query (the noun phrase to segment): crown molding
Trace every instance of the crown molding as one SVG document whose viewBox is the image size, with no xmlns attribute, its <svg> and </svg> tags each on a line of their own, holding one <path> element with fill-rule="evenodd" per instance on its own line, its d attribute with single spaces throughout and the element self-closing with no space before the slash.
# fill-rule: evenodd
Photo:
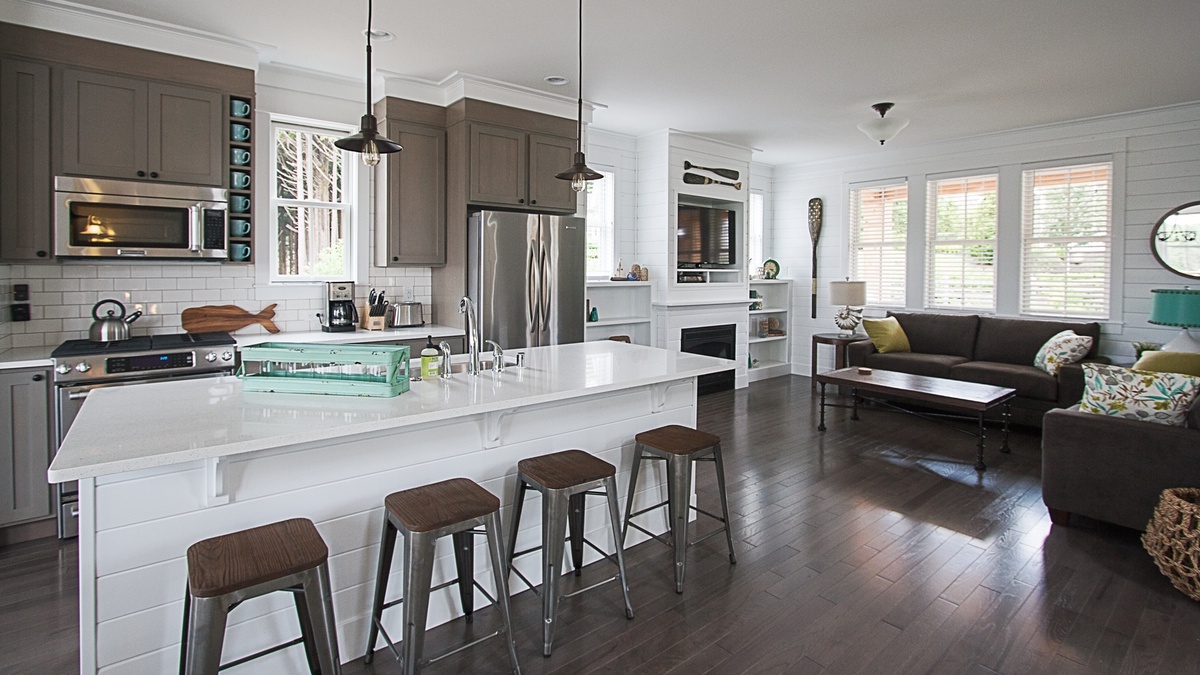
<svg viewBox="0 0 1200 675">
<path fill-rule="evenodd" d="M 230 39 L 226 36 L 108 10 L 87 6 L 66 0 L 0 0 L 0 21 L 109 42 L 254 70 L 258 69 L 259 63 L 270 63 L 276 50 L 274 45 Z"/>
<path fill-rule="evenodd" d="M 384 95 L 445 107 L 465 98 L 485 101 L 575 120 L 577 109 L 577 99 L 459 71 L 455 71 L 438 82 L 393 72 L 378 70 L 384 81 Z M 584 100 L 583 109 L 583 123 L 590 124 L 594 110 L 603 109 L 608 106 Z"/>
</svg>

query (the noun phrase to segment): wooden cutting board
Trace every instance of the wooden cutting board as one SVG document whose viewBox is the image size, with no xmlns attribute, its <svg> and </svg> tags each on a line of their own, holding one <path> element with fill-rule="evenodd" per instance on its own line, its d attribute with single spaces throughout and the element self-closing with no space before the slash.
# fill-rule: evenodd
<svg viewBox="0 0 1200 675">
<path fill-rule="evenodd" d="M 256 314 L 252 314 L 246 310 L 235 305 L 205 306 L 188 308 L 183 311 L 181 316 L 182 328 L 189 333 L 216 332 L 233 332 L 250 325 L 259 324 L 271 333 L 281 332 L 271 320 L 275 313 L 276 304 L 271 304 Z"/>
</svg>

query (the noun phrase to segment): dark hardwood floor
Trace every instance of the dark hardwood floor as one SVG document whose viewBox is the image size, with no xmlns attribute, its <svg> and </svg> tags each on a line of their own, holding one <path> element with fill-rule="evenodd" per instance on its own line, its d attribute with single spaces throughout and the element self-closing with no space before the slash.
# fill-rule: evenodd
<svg viewBox="0 0 1200 675">
<path fill-rule="evenodd" d="M 632 549 L 627 556 L 636 619 L 626 621 L 616 585 L 563 601 L 553 657 L 540 655 L 540 600 L 527 591 L 513 599 L 521 664 L 525 673 L 1196 673 L 1200 668 L 1200 605 L 1173 589 L 1141 548 L 1136 532 L 1076 517 L 1071 528 L 1052 526 L 1041 501 L 1039 436 L 1031 430 L 1017 430 L 1011 439 L 1012 455 L 999 455 L 996 433 L 986 457 L 989 469 L 982 477 L 973 470 L 974 440 L 936 424 L 877 409 L 866 409 L 855 423 L 844 409 L 831 412 L 825 434 L 815 431 L 815 406 L 807 378 L 783 377 L 700 398 L 700 428 L 722 435 L 738 565 L 729 565 L 722 537 L 713 537 L 690 551 L 685 594 L 674 593 L 669 549 L 651 541 Z M 73 546 L 43 541 L 0 549 L 0 673 L 70 673 L 76 645 Z M 502 644 L 493 640 L 429 666 L 428 673 L 504 672 L 508 663 Z M 438 653 L 495 627 L 496 612 L 486 609 L 470 624 L 457 620 L 430 631 L 426 653 Z M 357 660 L 342 669 L 348 675 L 400 673 L 399 665 L 384 651 L 370 667 Z M 702 508 L 717 510 L 712 472 L 702 465 L 697 484 Z M 605 565 L 587 568 L 581 584 L 610 573 Z"/>
</svg>

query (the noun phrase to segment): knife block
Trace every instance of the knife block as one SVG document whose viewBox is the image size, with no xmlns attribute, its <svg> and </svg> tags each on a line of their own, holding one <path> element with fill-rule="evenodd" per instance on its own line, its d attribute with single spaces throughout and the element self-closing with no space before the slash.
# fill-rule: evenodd
<svg viewBox="0 0 1200 675">
<path fill-rule="evenodd" d="M 370 304 L 364 304 L 360 310 L 360 324 L 363 329 L 370 331 L 380 331 L 385 329 L 386 325 L 385 316 L 373 316 L 369 315 L 370 308 Z"/>
</svg>

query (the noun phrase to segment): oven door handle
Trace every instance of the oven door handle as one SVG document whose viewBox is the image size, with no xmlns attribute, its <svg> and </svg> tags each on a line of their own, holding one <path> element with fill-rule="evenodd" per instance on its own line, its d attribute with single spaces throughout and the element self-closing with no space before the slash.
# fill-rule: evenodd
<svg viewBox="0 0 1200 675">
<path fill-rule="evenodd" d="M 90 391 L 76 391 L 74 392 L 68 392 L 67 396 L 68 400 L 74 401 L 81 400 L 85 399 L 88 395 Z"/>
</svg>

